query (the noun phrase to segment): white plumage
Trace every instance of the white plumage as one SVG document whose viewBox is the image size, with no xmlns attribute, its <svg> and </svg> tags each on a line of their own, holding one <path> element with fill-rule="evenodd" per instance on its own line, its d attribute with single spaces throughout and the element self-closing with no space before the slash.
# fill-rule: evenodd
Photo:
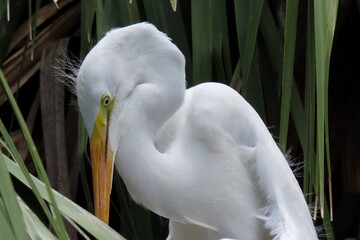
<svg viewBox="0 0 360 240">
<path fill-rule="evenodd" d="M 312 220 L 301 190 L 290 168 L 268 130 L 254 109 L 234 90 L 224 85 L 216 83 L 204 83 L 185 91 L 185 61 L 181 52 L 167 37 L 152 25 L 147 23 L 142 23 L 110 31 L 91 51 L 85 59 L 79 71 L 77 89 L 79 105 L 88 133 L 92 135 L 99 110 L 101 96 L 106 93 L 114 100 L 109 129 L 110 148 L 116 154 L 115 163 L 118 171 L 134 200 L 160 215 L 170 219 L 170 231 L 168 239 L 219 239 L 223 238 L 242 239 L 317 239 Z"/>
</svg>

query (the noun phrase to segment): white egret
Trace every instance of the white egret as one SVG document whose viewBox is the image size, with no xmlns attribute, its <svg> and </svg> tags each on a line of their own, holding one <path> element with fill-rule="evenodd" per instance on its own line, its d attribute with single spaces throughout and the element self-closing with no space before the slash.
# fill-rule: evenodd
<svg viewBox="0 0 360 240">
<path fill-rule="evenodd" d="M 185 83 L 185 60 L 183 55 L 167 36 L 148 23 L 141 23 L 111 31 L 90 51 L 79 69 L 76 86 L 79 106 L 90 138 L 96 216 L 108 223 L 109 209 L 109 201 L 114 163 L 128 190 L 134 200 L 160 215 L 170 219 L 168 239 L 219 239 L 223 238 L 240 239 L 317 239 L 312 220 L 301 190 L 290 168 L 264 123 L 253 108 L 235 91 L 224 85 L 216 83 L 204 83 L 186 90 Z"/>
</svg>

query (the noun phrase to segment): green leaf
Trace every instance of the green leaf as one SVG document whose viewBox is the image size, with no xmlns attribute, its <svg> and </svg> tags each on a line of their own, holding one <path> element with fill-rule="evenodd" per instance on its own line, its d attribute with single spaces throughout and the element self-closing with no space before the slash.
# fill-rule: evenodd
<svg viewBox="0 0 360 240">
<path fill-rule="evenodd" d="M 3 200 L 0 197 L 0 220 L 1 232 L 1 236 L 3 239 L 12 240 L 16 240 L 15 234 L 13 231 L 9 218 L 8 210 L 6 208 Z M 0 161 L 2 161 L 1 159 Z"/>
<path fill-rule="evenodd" d="M 314 174 L 313 171 L 314 171 L 313 164 L 315 160 L 314 142 L 315 136 L 315 107 L 316 109 L 315 100 L 315 79 L 315 60 L 314 31 L 313 6 L 310 5 L 308 9 L 307 23 L 306 58 L 306 68 L 305 91 L 305 95 L 304 100 L 306 120 L 306 145 L 304 149 L 304 167 L 303 186 L 303 190 L 306 197 L 308 203 L 310 203 L 311 199 L 309 194 L 313 191 L 312 188 L 312 182 L 316 182 L 316 179 L 313 179 Z"/>
<path fill-rule="evenodd" d="M 125 185 L 118 174 L 114 174 L 114 183 L 113 181 L 114 187 L 114 191 L 116 195 L 116 197 L 120 204 L 121 208 L 121 219 L 122 223 L 121 226 L 124 226 L 125 229 L 121 232 L 125 232 L 124 236 L 133 239 L 139 239 L 135 230 L 135 226 L 132 214 L 130 208 L 129 204 L 130 198 Z M 116 168 L 114 172 L 117 172 Z"/>
<path fill-rule="evenodd" d="M 107 225 L 91 214 L 67 198 L 60 194 L 54 190 L 52 190 L 52 194 L 61 212 L 71 219 L 91 234 L 98 239 L 108 240 L 119 239 L 124 239 Z M 28 187 L 30 187 L 30 185 L 24 174 L 17 164 L 16 164 L 5 156 L 3 154 L 8 171 L 15 177 Z M 45 184 L 35 177 L 31 176 L 31 179 L 41 195 L 46 201 L 50 202 L 50 197 L 47 191 Z"/>
<path fill-rule="evenodd" d="M 17 201 L 20 205 L 23 216 L 23 220 L 25 220 L 26 225 L 26 229 L 31 238 L 31 239 L 44 240 L 56 240 L 57 238 L 49 231 L 48 227 L 44 225 L 44 224 L 37 216 L 25 203 L 22 199 L 18 197 Z"/>
<path fill-rule="evenodd" d="M 230 83 L 231 77 L 232 77 L 231 60 L 229 44 L 229 38 L 226 7 L 226 2 L 224 1 L 211 0 L 211 36 L 211 44 L 213 64 L 216 75 L 216 82 Z"/>
<path fill-rule="evenodd" d="M 90 188 L 87 180 L 85 164 L 87 159 L 84 158 L 84 155 L 86 155 L 88 136 L 81 116 L 79 116 L 78 121 L 78 150 L 79 156 L 78 154 L 78 159 L 80 163 L 80 175 L 82 186 L 84 193 L 88 211 L 90 212 L 94 212 L 92 197 L 90 193 Z M 80 112 L 79 115 L 81 115 Z"/>
<path fill-rule="evenodd" d="M 336 21 L 336 17 L 338 5 L 338 0 L 330 0 L 328 1 L 313 1 L 314 5 L 314 16 L 315 38 L 315 50 L 316 72 L 316 95 L 317 117 L 316 124 L 317 122 L 317 158 L 319 169 L 318 168 L 320 191 L 320 204 L 321 216 L 324 217 L 324 200 L 325 196 L 324 189 L 324 169 L 325 165 L 324 161 L 325 157 L 325 146 L 325 140 L 328 145 L 328 133 L 325 134 L 325 129 L 328 123 L 328 115 L 327 117 L 328 109 L 328 85 L 329 69 L 330 57 Z M 330 160 L 328 160 L 328 164 L 330 164 Z M 330 165 L 328 165 L 329 169 Z"/>
<path fill-rule="evenodd" d="M 212 81 L 212 57 L 211 53 L 212 51 L 210 38 L 211 40 L 211 0 L 207 1 L 191 1 L 192 35 L 192 40 L 193 58 L 192 56 L 193 64 L 193 85 L 208 81 Z"/>
<path fill-rule="evenodd" d="M 28 148 L 33 160 L 38 174 L 41 180 L 44 181 L 46 188 L 49 194 L 51 204 L 53 208 L 53 212 L 54 216 L 52 217 L 48 210 L 47 206 L 45 204 L 36 192 L 36 189 L 33 189 L 37 198 L 42 206 L 49 220 L 52 224 L 56 232 L 61 239 L 67 238 L 65 227 L 57 206 L 51 191 L 51 186 L 45 170 L 42 164 L 41 160 L 26 124 L 24 119 L 16 102 L 8 84 L 3 74 L 2 70 L 0 70 L 0 82 L 5 93 L 10 103 L 13 110 L 18 121 L 25 140 L 27 144 Z M 22 160 L 20 156 L 16 150 L 10 138 L 5 131 L 1 121 L 0 120 L 1 125 L 0 129 L 4 137 L 8 139 L 7 143 L 13 145 L 9 147 L 12 148 L 12 153 L 16 153 L 17 157 L 15 158 L 21 166 L 25 174 L 27 173 L 25 165 Z M 29 179 L 29 175 L 25 176 Z"/>
<path fill-rule="evenodd" d="M 236 25 L 240 55 L 240 59 L 242 72 L 242 77 L 240 85 L 232 82 L 231 86 L 239 91 L 241 85 L 241 93 L 244 97 L 255 109 L 264 121 L 266 119 L 265 112 L 265 105 L 263 101 L 264 100 L 263 96 L 262 83 L 260 72 L 259 59 L 257 45 L 257 33 L 258 31 L 260 18 L 263 6 L 263 0 L 250 1 L 244 0 L 238 0 L 234 2 L 235 4 L 235 9 Z"/>
<path fill-rule="evenodd" d="M 17 196 L 11 181 L 10 176 L 5 166 L 2 152 L 0 150 L 0 184 L 1 182 L 0 191 L 0 195 L 3 201 L 4 206 L 6 209 L 10 227 L 16 239 L 27 239 L 28 237 L 25 231 L 25 223 L 22 216 L 20 208 L 17 201 Z"/>
<path fill-rule="evenodd" d="M 96 22 L 97 38 L 98 40 L 102 38 L 105 34 L 107 32 L 113 28 L 116 27 L 121 26 L 121 22 L 119 16 L 118 18 L 121 7 L 120 5 L 120 1 L 108 1 L 99 0 L 97 1 L 96 16 Z"/>
<path fill-rule="evenodd" d="M 94 40 L 93 38 L 92 40 L 92 32 L 91 34 L 95 14 L 96 6 L 96 0 L 81 0 L 81 30 L 81 44 L 80 59 L 84 59 L 88 51 L 90 50 L 91 44 Z"/>
<path fill-rule="evenodd" d="M 282 76 L 283 67 L 283 63 L 284 49 L 282 45 L 282 40 L 278 31 L 273 17 L 271 12 L 270 7 L 266 1 L 264 4 L 262 18 L 260 24 L 260 28 L 262 36 L 264 37 L 266 49 L 269 53 L 270 60 L 278 76 Z M 290 110 L 301 145 L 305 147 L 305 138 L 304 134 L 303 129 L 305 129 L 305 119 L 304 110 L 302 106 L 302 103 L 297 85 L 294 83 L 294 79 L 292 76 L 291 91 L 291 103 Z M 277 104 L 275 101 L 275 109 L 277 109 Z"/>
<path fill-rule="evenodd" d="M 50 223 L 54 226 L 55 231 L 58 231 L 57 227 L 56 229 L 56 224 L 51 213 L 44 200 L 42 199 L 40 194 L 33 181 L 31 181 L 30 174 L 29 174 L 25 165 L 21 158 L 21 157 L 5 128 L 5 127 L 0 119 L 0 131 L 6 143 L 6 145 L 0 138 L 0 143 L 8 152 L 12 157 L 18 164 L 20 168 L 29 182 L 34 194 L 42 208 Z"/>
<path fill-rule="evenodd" d="M 170 0 L 171 6 L 174 11 L 176 11 L 177 7 L 177 0 Z"/>
<path fill-rule="evenodd" d="M 244 0 L 235 0 L 235 13 L 237 30 L 240 52 L 241 59 L 243 72 L 242 89 L 242 94 L 246 99 L 247 91 L 247 86 L 250 76 L 253 77 L 250 73 L 251 73 L 251 66 L 253 61 L 253 57 L 255 49 L 258 29 L 263 6 L 264 0 L 256 0 L 252 1 Z"/>
<path fill-rule="evenodd" d="M 121 20 L 122 25 L 124 26 L 140 22 L 140 18 L 137 1 L 121 0 L 119 0 L 119 16 Z"/>
<path fill-rule="evenodd" d="M 289 119 L 290 111 L 293 76 L 294 63 L 295 49 L 297 24 L 298 4 L 298 0 L 287 0 L 286 5 L 285 28 L 285 36 L 284 51 L 282 73 L 281 115 L 280 116 L 280 126 L 279 145 L 282 152 L 286 152 L 287 139 Z"/>
</svg>

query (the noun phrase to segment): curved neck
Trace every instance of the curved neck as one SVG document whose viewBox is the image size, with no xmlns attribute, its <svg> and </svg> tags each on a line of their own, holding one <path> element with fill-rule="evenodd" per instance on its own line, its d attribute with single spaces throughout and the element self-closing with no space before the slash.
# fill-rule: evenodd
<svg viewBox="0 0 360 240">
<path fill-rule="evenodd" d="M 170 201 L 172 193 L 175 195 L 174 184 L 177 184 L 172 180 L 181 178 L 176 176 L 180 173 L 177 165 L 178 161 L 170 155 L 161 153 L 155 148 L 154 139 L 149 129 L 145 129 L 147 125 L 142 123 L 140 119 L 136 121 L 129 121 L 125 131 L 124 138 L 119 145 L 116 156 L 116 166 L 119 173 L 122 177 L 130 194 L 135 201 L 147 206 L 151 210 L 163 216 L 170 213 L 175 213 L 176 206 L 174 206 L 174 202 Z"/>
</svg>

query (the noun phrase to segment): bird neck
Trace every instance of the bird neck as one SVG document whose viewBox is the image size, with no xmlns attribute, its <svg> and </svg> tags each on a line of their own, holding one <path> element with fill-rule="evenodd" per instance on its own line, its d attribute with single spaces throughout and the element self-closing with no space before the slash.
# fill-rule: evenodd
<svg viewBox="0 0 360 240">
<path fill-rule="evenodd" d="M 123 135 L 127 138 L 120 142 L 116 156 L 116 166 L 119 173 L 122 177 L 132 198 L 137 202 L 148 207 L 152 211 L 164 216 L 169 213 L 175 212 L 176 206 L 170 201 L 172 193 L 175 195 L 176 184 L 172 179 L 180 179 L 178 165 L 178 161 L 169 154 L 159 152 L 155 147 L 154 140 L 153 131 L 149 131 L 148 125 L 140 120 L 128 121 L 127 132 Z"/>
</svg>

